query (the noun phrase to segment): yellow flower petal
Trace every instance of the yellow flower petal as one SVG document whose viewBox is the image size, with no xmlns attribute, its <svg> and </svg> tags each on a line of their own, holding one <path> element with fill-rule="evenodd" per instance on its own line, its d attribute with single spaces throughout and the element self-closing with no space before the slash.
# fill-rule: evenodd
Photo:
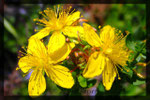
<svg viewBox="0 0 150 100">
<path fill-rule="evenodd" d="M 32 67 L 33 65 L 34 67 L 34 63 L 32 63 L 32 59 L 31 56 L 25 56 L 21 58 L 20 57 L 18 64 L 19 68 L 25 73 L 27 73 Z"/>
<path fill-rule="evenodd" d="M 106 90 L 110 90 L 115 79 L 116 75 L 116 71 L 115 66 L 112 62 L 112 61 L 107 58 L 106 60 L 106 64 L 104 70 L 102 74 L 103 78 L 103 85 L 104 85 Z"/>
<path fill-rule="evenodd" d="M 42 70 L 40 70 L 36 69 L 35 71 L 34 69 L 30 77 L 28 87 L 28 91 L 30 96 L 39 96 L 40 95 L 45 91 L 46 87 L 46 82 L 42 72 Z"/>
<path fill-rule="evenodd" d="M 115 34 L 115 29 L 110 26 L 111 25 L 107 25 L 101 29 L 100 34 L 100 39 L 102 42 L 103 43 L 107 43 L 108 44 L 114 42 Z"/>
<path fill-rule="evenodd" d="M 41 39 L 49 35 L 50 33 L 50 31 L 53 31 L 48 27 L 42 29 L 41 30 L 30 37 L 30 38 L 34 38 Z"/>
<path fill-rule="evenodd" d="M 101 74 L 104 68 L 105 64 L 105 57 L 101 54 L 98 52 L 94 52 L 89 58 L 87 65 L 83 72 L 83 76 L 86 78 L 92 78 Z"/>
<path fill-rule="evenodd" d="M 63 45 L 64 46 L 66 41 L 65 40 L 65 36 L 61 33 L 57 31 L 55 32 L 54 32 L 50 38 L 48 45 L 48 50 L 49 54 L 51 54 L 56 51 L 60 49 L 60 47 L 61 49 Z"/>
<path fill-rule="evenodd" d="M 84 30 L 83 31 L 83 27 L 79 26 L 67 26 L 62 30 L 64 34 L 70 37 L 73 37 L 78 38 L 78 35 L 83 34 Z"/>
<path fill-rule="evenodd" d="M 74 22 L 80 18 L 80 13 L 81 12 L 77 11 L 71 14 L 67 17 L 67 24 L 65 25 L 70 25 Z"/>
<path fill-rule="evenodd" d="M 86 41 L 92 46 L 99 47 L 100 45 L 100 39 L 98 35 L 97 34 L 89 24 L 83 23 L 84 31 Z"/>
<path fill-rule="evenodd" d="M 65 67 L 60 65 L 53 65 L 55 66 L 50 66 L 50 68 L 46 68 L 45 71 L 48 77 L 51 78 L 52 82 L 53 81 L 58 85 L 64 88 L 71 88 L 74 84 L 74 80 L 71 73 L 68 68 Z"/>
<path fill-rule="evenodd" d="M 45 57 L 47 55 L 47 51 L 45 47 L 43 42 L 36 38 L 31 38 L 30 37 L 29 42 L 27 50 L 27 53 L 31 54 L 40 58 L 43 57 Z"/>
<path fill-rule="evenodd" d="M 65 45 L 61 48 L 54 52 L 50 54 L 51 59 L 53 63 L 57 63 L 64 60 L 65 59 L 66 59 L 69 54 L 74 47 L 76 45 L 73 43 L 65 43 Z"/>
</svg>

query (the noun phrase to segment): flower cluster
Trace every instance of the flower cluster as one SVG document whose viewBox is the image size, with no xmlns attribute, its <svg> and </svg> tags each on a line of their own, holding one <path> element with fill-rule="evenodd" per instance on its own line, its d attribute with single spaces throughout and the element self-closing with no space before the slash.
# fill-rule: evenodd
<svg viewBox="0 0 150 100">
<path fill-rule="evenodd" d="M 70 70 L 66 67 L 60 64 L 65 60 L 78 44 L 83 45 L 80 41 L 85 41 L 89 44 L 91 49 L 94 48 L 94 51 L 89 54 L 86 60 L 78 59 L 83 61 L 86 66 L 82 71 L 83 77 L 88 78 L 93 78 L 97 76 L 102 75 L 102 81 L 104 86 L 106 90 L 110 90 L 113 83 L 117 75 L 120 79 L 117 68 L 123 69 L 126 64 L 126 61 L 128 61 L 129 51 L 125 44 L 125 40 L 126 36 L 125 36 L 119 31 L 109 25 L 104 26 L 100 31 L 98 35 L 93 27 L 86 23 L 86 20 L 82 18 L 79 11 L 74 11 L 70 12 L 72 7 L 65 9 L 57 5 L 54 9 L 47 8 L 47 9 L 39 13 L 44 17 L 41 19 L 34 19 L 37 23 L 43 26 L 43 28 L 29 38 L 26 53 L 24 56 L 19 59 L 18 65 L 19 65 L 18 69 L 21 69 L 25 73 L 33 72 L 32 73 L 29 80 L 28 88 L 29 96 L 39 96 L 45 91 L 46 87 L 46 81 L 44 77 L 45 74 L 56 84 L 64 88 L 72 88 L 75 83 L 74 79 Z M 50 36 L 48 43 L 44 41 L 44 38 Z M 80 24 L 81 20 L 83 23 L 83 25 Z M 81 51 L 79 54 L 83 56 Z M 75 55 L 78 56 L 78 54 Z"/>
</svg>

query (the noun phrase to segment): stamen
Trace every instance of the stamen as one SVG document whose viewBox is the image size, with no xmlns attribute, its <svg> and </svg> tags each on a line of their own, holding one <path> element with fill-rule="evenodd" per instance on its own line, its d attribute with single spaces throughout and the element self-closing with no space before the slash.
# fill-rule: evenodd
<svg viewBox="0 0 150 100">
<path fill-rule="evenodd" d="M 26 53 L 20 50 L 19 51 L 20 55 L 22 56 L 26 55 Z"/>
<path fill-rule="evenodd" d="M 46 13 L 46 10 L 45 9 L 43 14 L 43 12 L 41 12 L 41 15 L 48 20 L 48 15 L 47 17 L 44 13 Z"/>
<path fill-rule="evenodd" d="M 36 19 L 33 19 L 33 21 L 37 21 L 39 19 L 34 18 Z"/>
<path fill-rule="evenodd" d="M 74 11 L 75 13 L 75 9 L 74 9 L 70 12 L 71 15 Z M 69 12 L 71 10 L 70 8 Z"/>
<path fill-rule="evenodd" d="M 45 26 L 47 26 L 45 24 L 37 22 L 36 24 L 38 25 Z"/>
<path fill-rule="evenodd" d="M 44 12 L 40 11 L 39 14 L 42 14 Z"/>
<path fill-rule="evenodd" d="M 34 29 L 35 32 L 38 32 L 40 30 Z"/>
<path fill-rule="evenodd" d="M 26 51 L 26 47 L 22 46 L 21 48 L 25 51 Z"/>
<path fill-rule="evenodd" d="M 118 76 L 118 80 L 121 80 L 121 78 L 119 74 L 116 66 L 115 65 L 114 63 L 115 69 L 116 71 Z"/>
<path fill-rule="evenodd" d="M 123 71 L 123 67 L 122 69 L 117 63 L 116 66 L 122 71 Z"/>
<path fill-rule="evenodd" d="M 129 70 L 124 67 L 125 66 L 122 66 L 125 71 L 126 69 L 126 72 L 129 72 Z"/>
</svg>

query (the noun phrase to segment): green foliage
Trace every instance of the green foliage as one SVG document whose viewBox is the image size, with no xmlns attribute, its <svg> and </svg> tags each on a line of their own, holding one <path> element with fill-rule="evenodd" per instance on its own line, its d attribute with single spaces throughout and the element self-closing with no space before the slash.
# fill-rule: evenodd
<svg viewBox="0 0 150 100">
<path fill-rule="evenodd" d="M 132 35 L 130 34 L 129 34 L 126 39 L 126 43 L 127 47 L 131 50 L 136 51 L 135 48 L 135 47 L 137 43 L 138 42 L 134 41 L 134 39 Z"/>
<path fill-rule="evenodd" d="M 135 80 L 137 81 L 133 82 L 133 85 L 139 85 L 147 83 L 144 81 L 146 80 Z"/>
<path fill-rule="evenodd" d="M 89 88 L 93 87 L 96 83 L 96 79 L 88 79 L 87 82 L 88 88 Z"/>
<path fill-rule="evenodd" d="M 102 83 L 101 82 L 98 86 L 98 91 L 104 93 L 105 91 L 105 89 Z"/>
<path fill-rule="evenodd" d="M 4 26 L 9 32 L 10 33 L 17 39 L 18 39 L 18 34 L 13 26 L 4 18 Z"/>
<path fill-rule="evenodd" d="M 85 88 L 86 86 L 87 88 L 87 82 L 85 78 L 80 75 L 79 77 L 78 75 L 78 81 L 81 87 Z"/>
<path fill-rule="evenodd" d="M 59 89 L 58 86 L 52 81 L 48 78 L 47 79 L 47 88 L 49 92 L 50 92 L 50 95 L 55 95 L 53 96 L 62 95 L 60 87 Z M 49 91 L 49 90 L 50 90 L 51 91 Z"/>
<path fill-rule="evenodd" d="M 146 37 L 146 33 L 144 28 L 146 25 L 146 8 L 145 10 L 146 5 L 144 4 L 113 4 L 111 8 L 108 12 L 110 13 L 107 13 L 107 18 L 105 22 L 105 24 L 108 24 L 113 26 L 117 28 L 118 30 L 118 28 L 123 31 L 128 31 L 132 34 L 133 34 L 135 39 L 144 39 Z"/>
<path fill-rule="evenodd" d="M 147 95 L 146 94 L 145 95 L 146 91 L 142 91 L 144 90 L 138 86 L 130 84 L 127 85 L 127 87 L 126 85 L 124 89 L 126 90 L 122 91 L 123 92 L 119 95 L 124 96 L 135 96 L 136 95 L 143 96 Z"/>
<path fill-rule="evenodd" d="M 26 81 L 24 84 L 21 84 L 20 88 L 16 88 L 11 92 L 15 95 L 21 95 L 28 96 L 28 86 Z"/>
</svg>

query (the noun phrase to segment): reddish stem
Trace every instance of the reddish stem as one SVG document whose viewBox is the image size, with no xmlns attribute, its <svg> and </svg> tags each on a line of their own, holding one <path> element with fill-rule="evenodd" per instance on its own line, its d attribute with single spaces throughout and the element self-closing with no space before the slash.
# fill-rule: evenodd
<svg viewBox="0 0 150 100">
<path fill-rule="evenodd" d="M 78 68 L 80 68 L 78 66 L 76 67 L 70 71 L 71 73 L 77 69 Z"/>
</svg>

